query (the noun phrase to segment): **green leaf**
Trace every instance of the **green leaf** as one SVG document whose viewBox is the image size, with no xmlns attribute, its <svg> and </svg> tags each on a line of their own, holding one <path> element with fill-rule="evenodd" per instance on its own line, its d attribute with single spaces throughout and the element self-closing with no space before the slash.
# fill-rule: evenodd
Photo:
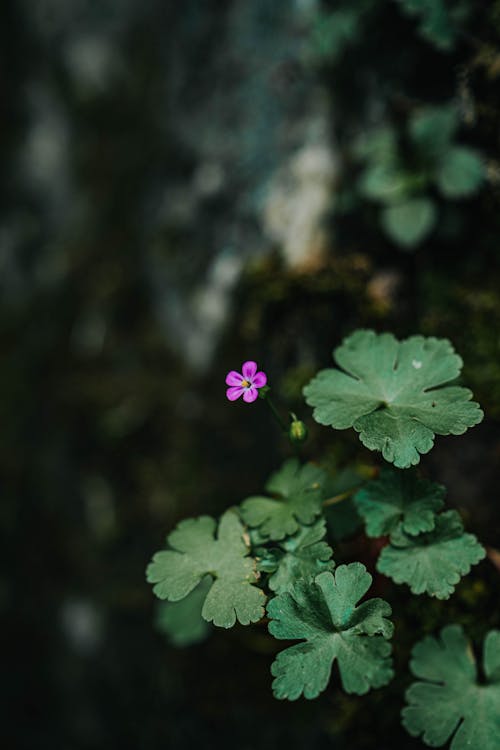
<svg viewBox="0 0 500 750">
<path fill-rule="evenodd" d="M 333 552 L 327 543 L 323 540 L 326 533 L 326 522 L 322 519 L 311 526 L 301 528 L 295 535 L 280 542 L 280 549 L 265 551 L 263 559 L 259 564 L 259 570 L 273 573 L 269 580 L 269 586 L 272 591 L 279 593 L 292 590 L 294 584 L 300 581 L 311 582 L 317 574 L 325 570 L 333 570 L 335 564 L 331 559 Z"/>
<path fill-rule="evenodd" d="M 391 648 L 386 639 L 392 637 L 393 625 L 387 618 L 391 613 L 391 607 L 382 599 L 371 599 L 356 607 L 357 602 L 365 595 L 371 585 L 372 577 L 360 562 L 339 566 L 335 573 L 325 572 L 318 575 L 313 584 L 297 584 L 291 593 L 286 592 L 272 599 L 268 604 L 269 632 L 278 639 L 299 639 L 305 641 L 280 652 L 272 666 L 274 695 L 280 699 L 295 700 L 303 694 L 305 698 L 315 698 L 325 689 L 330 679 L 333 662 L 337 660 L 343 687 L 348 693 L 364 694 L 371 688 L 380 687 L 388 683 L 393 675 L 390 656 Z"/>
<path fill-rule="evenodd" d="M 360 17 L 363 11 L 358 8 L 345 8 L 329 14 L 323 13 L 316 14 L 314 24 L 312 28 L 308 45 L 308 51 L 314 60 L 321 61 L 325 59 L 334 62 L 338 60 L 349 46 L 353 43 L 360 32 Z"/>
<path fill-rule="evenodd" d="M 409 125 L 410 137 L 424 156 L 433 160 L 441 157 L 444 151 L 448 150 L 459 125 L 459 118 L 457 108 L 452 105 L 443 105 L 445 106 L 427 107 L 415 113 L 411 118 Z"/>
<path fill-rule="evenodd" d="M 361 194 L 367 198 L 384 203 L 392 203 L 395 201 L 399 201 L 406 196 L 409 178 L 405 173 L 392 166 L 382 163 L 375 163 L 374 165 L 367 168 L 361 177 L 359 187 Z"/>
<path fill-rule="evenodd" d="M 397 244 L 407 248 L 413 248 L 425 239 L 435 226 L 437 215 L 435 204 L 428 198 L 414 198 L 399 204 L 387 207 L 382 212 L 381 219 L 383 228 L 389 237 Z"/>
<path fill-rule="evenodd" d="M 458 513 L 453 509 L 436 517 L 435 527 L 433 531 L 415 536 L 410 536 L 398 528 L 391 537 L 391 544 L 382 550 L 376 568 L 399 584 L 407 583 L 414 594 L 426 593 L 439 599 L 448 599 L 462 576 L 467 574 L 472 566 L 485 557 L 485 551 L 474 535 L 464 532 L 462 522 Z"/>
<path fill-rule="evenodd" d="M 383 162 L 388 165 L 393 165 L 397 162 L 398 154 L 398 144 L 396 132 L 392 127 L 384 126 L 362 134 L 354 144 L 354 153 L 355 157 L 361 160 L 368 160 L 374 164 Z"/>
<path fill-rule="evenodd" d="M 414 675 L 424 681 L 412 683 L 406 694 L 407 705 L 402 712 L 402 724 L 413 737 L 421 736 L 423 741 L 431 747 L 441 747 L 452 737 L 450 750 L 498 750 L 500 746 L 500 630 L 491 630 L 484 640 L 483 663 L 486 684 L 478 684 L 477 666 L 472 649 L 460 625 L 449 625 L 442 629 L 439 640 L 433 637 L 426 637 L 414 647 L 410 666 Z"/>
<path fill-rule="evenodd" d="M 210 631 L 210 626 L 202 617 L 201 613 L 204 601 L 212 583 L 210 576 L 206 576 L 195 589 L 183 599 L 177 602 L 159 602 L 155 620 L 157 629 L 164 635 L 172 645 L 179 647 L 189 646 L 202 641 L 207 637 Z"/>
<path fill-rule="evenodd" d="M 454 48 L 460 28 L 470 13 L 471 5 L 467 0 L 455 0 L 449 5 L 443 0 L 398 0 L 403 9 L 410 15 L 416 16 L 419 20 L 419 32 L 421 36 L 431 43 L 438 49 L 444 51 L 450 51 Z"/>
<path fill-rule="evenodd" d="M 187 596 L 208 573 L 214 579 L 203 604 L 202 617 L 218 626 L 228 628 L 233 626 L 237 620 L 244 625 L 260 620 L 264 613 L 265 594 L 254 585 L 258 579 L 255 560 L 248 557 L 249 551 L 244 528 L 235 512 L 229 509 L 222 517 L 219 524 L 217 538 L 215 538 L 216 522 L 213 518 L 206 516 L 181 521 L 167 539 L 170 549 L 156 553 L 146 571 L 148 582 L 155 584 L 153 591 L 159 598 L 176 602 Z"/>
<path fill-rule="evenodd" d="M 369 449 L 381 451 L 384 458 L 399 468 L 405 468 L 419 463 L 420 455 L 431 451 L 435 435 L 463 434 L 468 428 L 481 422 L 483 414 L 477 403 L 471 401 L 472 393 L 467 388 L 443 385 L 459 376 L 462 361 L 448 340 L 417 336 L 398 342 L 392 334 L 380 334 L 367 330 L 359 330 L 348 337 L 334 353 L 335 362 L 344 370 L 328 369 L 319 372 L 303 391 L 307 403 L 314 408 L 313 417 L 318 423 L 338 429 L 353 427 L 360 435 L 361 442 Z"/>
<path fill-rule="evenodd" d="M 321 487 L 326 475 L 323 470 L 311 464 L 300 465 L 298 459 L 290 459 L 284 463 L 281 469 L 271 477 L 266 486 L 268 492 L 274 494 L 276 498 L 260 496 L 247 498 L 241 505 L 241 514 L 246 524 L 252 527 L 257 527 L 262 537 L 279 540 L 295 533 L 301 525 L 312 524 L 321 511 L 322 493 Z"/>
<path fill-rule="evenodd" d="M 414 472 L 382 469 L 380 478 L 367 483 L 355 496 L 354 500 L 358 511 L 365 520 L 367 536 L 374 537 L 388 535 L 399 527 L 408 534 L 417 534 L 434 529 L 436 513 L 444 506 L 445 487 L 420 478 Z"/>
<path fill-rule="evenodd" d="M 247 529 L 248 537 L 250 540 L 251 548 L 253 557 L 258 556 L 258 551 L 261 547 L 263 545 L 270 541 L 269 539 L 261 534 L 258 528 Z"/>
<path fill-rule="evenodd" d="M 440 190 L 447 198 L 461 198 L 469 196 L 478 190 L 484 178 L 485 171 L 481 158 L 471 149 L 464 147 L 455 147 L 447 151 L 443 157 L 441 164 L 436 173 L 436 181 Z"/>
</svg>

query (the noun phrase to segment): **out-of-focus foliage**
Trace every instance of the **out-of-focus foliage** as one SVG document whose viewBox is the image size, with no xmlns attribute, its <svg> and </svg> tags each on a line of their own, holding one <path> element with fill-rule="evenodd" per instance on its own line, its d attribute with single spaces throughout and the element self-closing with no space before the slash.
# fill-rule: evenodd
<svg viewBox="0 0 500 750">
<path fill-rule="evenodd" d="M 362 196 L 382 204 L 381 223 L 390 238 L 403 247 L 412 248 L 422 242 L 434 228 L 438 220 L 438 206 L 429 191 L 434 185 L 445 199 L 459 199 L 468 197 L 478 190 L 484 178 L 484 166 L 478 154 L 469 147 L 455 145 L 453 139 L 459 126 L 459 112 L 454 104 L 416 109 L 409 119 L 407 132 L 402 133 L 400 145 L 397 131 L 388 126 L 368 135 L 356 147 L 356 155 L 367 164 L 360 178 L 359 189 Z"/>
<path fill-rule="evenodd" d="M 471 3 L 466 0 L 397 0 L 404 11 L 417 20 L 418 30 L 422 37 L 441 50 L 451 51 L 456 44 L 458 36 L 464 31 L 467 18 L 473 9 Z"/>
</svg>

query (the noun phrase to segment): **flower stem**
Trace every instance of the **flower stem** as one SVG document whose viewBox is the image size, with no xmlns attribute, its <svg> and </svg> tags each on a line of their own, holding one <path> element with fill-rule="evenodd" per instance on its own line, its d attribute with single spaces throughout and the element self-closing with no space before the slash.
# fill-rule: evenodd
<svg viewBox="0 0 500 750">
<path fill-rule="evenodd" d="M 283 432 L 288 433 L 288 427 L 283 421 L 278 411 L 270 397 L 266 393 L 266 397 L 265 399 L 268 404 L 271 411 L 278 424 Z"/>
</svg>

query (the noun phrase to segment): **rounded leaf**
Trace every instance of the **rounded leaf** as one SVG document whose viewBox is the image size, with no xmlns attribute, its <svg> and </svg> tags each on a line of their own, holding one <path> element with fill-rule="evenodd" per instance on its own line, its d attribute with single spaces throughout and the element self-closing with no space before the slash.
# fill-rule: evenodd
<svg viewBox="0 0 500 750">
<path fill-rule="evenodd" d="M 484 178 L 485 171 L 482 160 L 473 150 L 466 147 L 453 147 L 444 156 L 436 174 L 436 180 L 439 188 L 443 195 L 449 198 L 465 198 L 478 190 Z"/>
<path fill-rule="evenodd" d="M 435 204 L 428 198 L 415 198 L 386 208 L 382 211 L 382 226 L 389 237 L 397 244 L 405 248 L 412 249 L 423 241 L 430 233 L 436 224 L 437 214 Z"/>
</svg>

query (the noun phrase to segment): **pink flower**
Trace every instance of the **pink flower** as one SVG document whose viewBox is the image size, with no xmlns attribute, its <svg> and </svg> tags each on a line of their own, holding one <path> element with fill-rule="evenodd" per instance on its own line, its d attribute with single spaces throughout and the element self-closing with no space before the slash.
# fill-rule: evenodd
<svg viewBox="0 0 500 750">
<path fill-rule="evenodd" d="M 258 397 L 258 389 L 264 387 L 267 382 L 267 377 L 265 373 L 261 371 L 257 372 L 257 363 L 253 361 L 248 361 L 242 364 L 242 374 L 235 371 L 231 371 L 227 374 L 225 382 L 229 387 L 226 392 L 227 397 L 231 402 L 242 396 L 244 401 L 248 403 L 255 401 Z"/>
</svg>

